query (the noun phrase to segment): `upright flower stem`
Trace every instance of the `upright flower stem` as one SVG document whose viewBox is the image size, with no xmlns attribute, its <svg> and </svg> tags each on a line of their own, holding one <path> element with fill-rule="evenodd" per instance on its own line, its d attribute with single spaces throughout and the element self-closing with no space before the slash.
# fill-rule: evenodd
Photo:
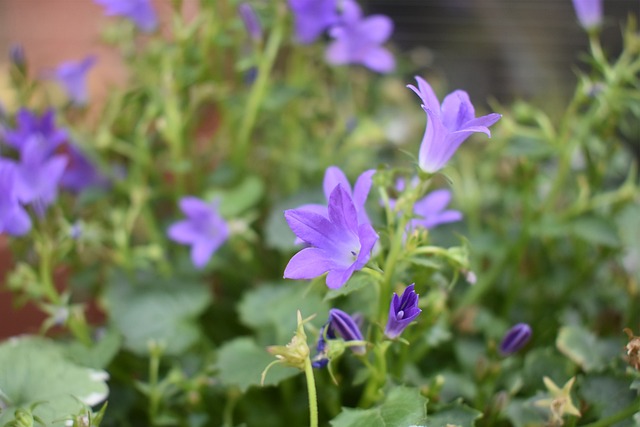
<svg viewBox="0 0 640 427">
<path fill-rule="evenodd" d="M 317 397 L 314 374 L 313 369 L 310 358 L 308 356 L 305 360 L 305 369 L 304 369 L 306 378 L 308 395 L 309 402 L 310 418 L 310 427 L 318 427 L 318 408 Z"/>
</svg>

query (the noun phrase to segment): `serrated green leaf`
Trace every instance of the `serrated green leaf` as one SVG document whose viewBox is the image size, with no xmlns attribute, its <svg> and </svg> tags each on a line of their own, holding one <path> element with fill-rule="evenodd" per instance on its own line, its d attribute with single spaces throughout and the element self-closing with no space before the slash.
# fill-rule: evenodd
<svg viewBox="0 0 640 427">
<path fill-rule="evenodd" d="M 556 341 L 557 348 L 566 356 L 581 367 L 586 372 L 590 372 L 604 369 L 607 358 L 603 346 L 591 332 L 579 326 L 567 326 L 561 328 Z"/>
<path fill-rule="evenodd" d="M 218 359 L 216 366 L 219 372 L 218 376 L 220 381 L 225 385 L 230 386 L 237 386 L 243 392 L 252 386 L 260 386 L 262 372 L 269 364 L 276 360 L 274 356 L 267 352 L 265 348 L 258 346 L 252 338 L 246 337 L 241 337 L 226 343 L 219 349 Z M 277 364 L 270 368 L 265 378 L 264 385 L 276 385 L 285 379 L 294 376 L 302 371 Z"/>
<path fill-rule="evenodd" d="M 357 409 L 343 408 L 342 412 L 330 422 L 333 427 L 390 427 L 420 425 L 425 425 L 427 415 L 426 410 L 427 399 L 420 394 L 419 390 L 413 388 L 401 387 L 396 387 L 390 391 L 386 399 L 383 404 L 377 407 L 369 409 Z"/>
<path fill-rule="evenodd" d="M 12 339 L 0 344 L 0 406 L 7 406 L 0 414 L 0 426 L 13 419 L 14 413 L 18 408 L 27 409 L 36 403 L 32 413 L 43 420 L 47 426 L 61 427 L 65 425 L 65 421 L 88 405 L 95 405 L 103 401 L 108 396 L 108 388 L 105 382 L 108 376 L 105 372 L 78 366 L 67 359 L 58 345 L 52 341 L 42 338 L 26 336 Z"/>
<path fill-rule="evenodd" d="M 476 420 L 482 417 L 482 412 L 476 410 L 461 403 L 453 403 L 442 408 L 432 415 L 429 415 L 427 423 L 428 427 L 446 427 L 450 425 L 460 427 L 474 427 Z"/>
<path fill-rule="evenodd" d="M 119 274 L 112 278 L 105 294 L 106 306 L 110 314 L 110 320 L 113 325 L 124 337 L 124 346 L 138 355 L 147 355 L 149 342 L 154 341 L 164 346 L 164 352 L 168 355 L 178 355 L 200 338 L 200 330 L 195 319 L 210 304 L 211 298 L 209 290 L 205 285 L 192 281 L 175 278 L 169 280 L 156 277 L 150 274 L 127 275 Z"/>
</svg>

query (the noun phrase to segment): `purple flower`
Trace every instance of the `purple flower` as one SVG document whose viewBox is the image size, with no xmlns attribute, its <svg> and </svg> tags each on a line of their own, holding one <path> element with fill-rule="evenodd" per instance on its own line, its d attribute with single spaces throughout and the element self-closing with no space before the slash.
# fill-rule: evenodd
<svg viewBox="0 0 640 427">
<path fill-rule="evenodd" d="M 158 24 L 157 17 L 150 0 L 94 0 L 95 3 L 105 8 L 105 14 L 108 16 L 120 16 L 125 17 L 134 22 L 139 29 L 146 32 L 150 32 L 156 29 Z"/>
<path fill-rule="evenodd" d="M 530 339 L 532 331 L 529 325 L 524 323 L 519 323 L 510 329 L 505 335 L 500 345 L 500 352 L 504 355 L 508 355 L 516 352 L 522 348 Z"/>
<path fill-rule="evenodd" d="M 252 6 L 248 3 L 241 3 L 238 7 L 239 14 L 249 35 L 253 41 L 258 42 L 262 39 L 262 31 L 260 22 Z"/>
<path fill-rule="evenodd" d="M 191 258 L 193 263 L 196 268 L 203 268 L 216 250 L 229 238 L 229 230 L 227 225 L 223 218 L 218 213 L 217 203 L 208 203 L 196 197 L 189 196 L 180 199 L 180 207 L 183 213 L 187 216 L 186 220 L 180 221 L 170 226 L 168 233 L 169 238 L 178 243 L 187 245 L 191 245 Z"/>
<path fill-rule="evenodd" d="M 10 48 L 9 54 L 9 58 L 12 64 L 19 70 L 24 73 L 27 64 L 23 46 L 19 44 L 13 44 Z"/>
<path fill-rule="evenodd" d="M 339 17 L 337 11 L 337 5 L 336 0 L 288 0 L 289 5 L 293 13 L 296 37 L 297 41 L 303 44 L 308 44 L 312 43 L 327 29 L 338 22 Z"/>
<path fill-rule="evenodd" d="M 419 217 L 410 220 L 409 227 L 413 228 L 422 227 L 429 229 L 434 228 L 442 224 L 460 221 L 463 216 L 460 211 L 452 210 L 445 210 L 451 199 L 451 192 L 446 189 L 440 189 L 432 192 L 414 204 L 414 214 Z"/>
<path fill-rule="evenodd" d="M 31 221 L 25 210 L 20 204 L 17 196 L 15 193 L 15 166 L 11 161 L 0 159 L 0 234 L 5 233 L 15 236 L 26 234 L 31 229 Z"/>
<path fill-rule="evenodd" d="M 381 45 L 389 39 L 393 30 L 393 22 L 385 15 L 375 15 L 363 18 L 360 6 L 353 0 L 344 0 L 342 4 L 343 8 L 343 14 L 339 23 L 329 31 L 330 36 L 335 39 L 327 49 L 326 58 L 329 63 L 334 65 L 355 64 L 360 64 L 374 71 L 381 73 L 391 72 L 395 67 L 395 61 L 393 55 Z"/>
<path fill-rule="evenodd" d="M 388 320 L 385 330 L 385 334 L 388 338 L 393 339 L 397 338 L 410 323 L 420 314 L 422 310 L 418 308 L 418 299 L 419 295 L 414 290 L 414 284 L 410 284 L 404 291 L 400 298 L 395 292 L 390 305 Z"/>
<path fill-rule="evenodd" d="M 65 90 L 70 100 L 77 105 L 83 105 L 87 103 L 88 99 L 88 94 L 86 78 L 88 70 L 95 65 L 96 60 L 96 56 L 89 56 L 80 61 L 69 61 L 61 63 L 54 72 L 55 78 L 62 86 Z"/>
<path fill-rule="evenodd" d="M 353 191 L 346 176 L 342 170 L 335 166 L 331 166 L 326 169 L 323 182 L 323 189 L 325 197 L 328 203 L 332 191 L 340 184 L 347 192 L 352 199 L 358 215 L 358 224 L 371 223 L 366 212 L 365 205 L 372 183 L 372 178 L 376 170 L 368 170 L 362 173 L 357 179 Z M 326 206 L 318 204 L 309 204 L 298 207 L 298 209 L 306 210 L 312 212 L 328 217 L 328 211 Z"/>
<path fill-rule="evenodd" d="M 52 110 L 48 110 L 41 116 L 28 110 L 23 108 L 16 114 L 17 129 L 9 130 L 4 131 L 4 139 L 8 144 L 21 151 L 28 141 L 34 138 L 39 138 L 42 142 L 43 148 L 47 155 L 52 153 L 58 146 L 68 138 L 67 131 L 55 127 L 55 112 Z"/>
<path fill-rule="evenodd" d="M 18 198 L 22 203 L 32 204 L 39 215 L 43 215 L 47 207 L 56 200 L 58 192 L 58 185 L 67 164 L 67 158 L 62 155 L 51 155 L 45 142 L 36 136 L 26 142 L 21 151 L 20 162 L 17 166 L 16 172 L 15 191 Z"/>
<path fill-rule="evenodd" d="M 289 262 L 284 273 L 284 278 L 297 279 L 311 279 L 328 272 L 326 283 L 329 288 L 338 288 L 345 284 L 355 270 L 359 270 L 369 261 L 371 251 L 378 238 L 370 223 L 358 224 L 358 216 L 354 203 L 348 193 L 342 186 L 338 185 L 330 194 L 328 210 L 328 218 L 320 214 L 302 209 L 286 210 L 285 217 L 289 226 L 292 230 L 301 240 L 309 245 L 296 254 Z"/>
<path fill-rule="evenodd" d="M 419 165 L 426 173 L 434 173 L 442 169 L 462 143 L 472 134 L 478 132 L 484 133 L 490 137 L 490 132 L 488 128 L 500 119 L 502 115 L 494 113 L 477 118 L 475 116 L 475 111 L 467 93 L 461 90 L 457 90 L 447 95 L 441 105 L 429 84 L 420 77 L 416 77 L 418 88 L 412 85 L 407 85 L 422 99 L 422 106 L 428 117 L 428 122 L 419 153 Z"/>
<path fill-rule="evenodd" d="M 584 29 L 588 30 L 601 26 L 603 15 L 603 0 L 573 0 L 573 4 L 576 14 L 581 25 Z"/>
<path fill-rule="evenodd" d="M 100 173 L 96 167 L 84 153 L 75 145 L 70 143 L 66 145 L 66 156 L 68 160 L 67 166 L 60 180 L 60 186 L 72 192 L 80 192 L 90 187 L 95 187 L 106 186 L 108 182 L 106 177 Z"/>
</svg>

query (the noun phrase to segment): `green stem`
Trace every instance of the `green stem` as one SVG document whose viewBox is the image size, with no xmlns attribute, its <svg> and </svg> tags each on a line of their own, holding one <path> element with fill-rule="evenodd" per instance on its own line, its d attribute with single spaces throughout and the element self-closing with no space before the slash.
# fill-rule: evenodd
<svg viewBox="0 0 640 427">
<path fill-rule="evenodd" d="M 161 390 L 158 386 L 159 380 L 159 375 L 160 361 L 162 350 L 161 346 L 154 343 L 150 349 L 149 376 L 149 414 L 148 414 L 151 425 L 157 425 L 156 422 L 162 396 Z"/>
<path fill-rule="evenodd" d="M 283 39 L 285 12 L 279 7 L 277 13 L 276 21 L 258 65 L 258 74 L 251 91 L 240 128 L 238 138 L 238 147 L 236 153 L 237 157 L 236 160 L 239 165 L 247 160 L 247 155 L 249 140 L 255 124 L 259 110 L 265 95 L 270 74 Z"/>
<path fill-rule="evenodd" d="M 308 395 L 309 402 L 310 418 L 310 427 L 318 427 L 318 407 L 316 389 L 314 376 L 313 372 L 313 368 L 309 356 L 305 360 L 305 369 L 304 369 L 306 378 Z"/>
<path fill-rule="evenodd" d="M 618 413 L 611 416 L 592 423 L 588 424 L 582 427 L 605 427 L 610 426 L 618 422 L 629 419 L 634 414 L 637 412 L 640 412 L 640 399 L 624 409 Z"/>
</svg>

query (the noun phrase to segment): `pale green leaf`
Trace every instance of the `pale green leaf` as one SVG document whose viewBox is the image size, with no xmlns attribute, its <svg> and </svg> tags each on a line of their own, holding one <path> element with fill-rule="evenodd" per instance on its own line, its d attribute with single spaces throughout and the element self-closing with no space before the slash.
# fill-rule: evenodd
<svg viewBox="0 0 640 427">
<path fill-rule="evenodd" d="M 432 415 L 429 414 L 427 426 L 430 427 L 446 427 L 450 425 L 460 427 L 471 427 L 475 426 L 475 421 L 482 417 L 482 413 L 461 403 L 453 403 L 442 408 Z"/>
</svg>

